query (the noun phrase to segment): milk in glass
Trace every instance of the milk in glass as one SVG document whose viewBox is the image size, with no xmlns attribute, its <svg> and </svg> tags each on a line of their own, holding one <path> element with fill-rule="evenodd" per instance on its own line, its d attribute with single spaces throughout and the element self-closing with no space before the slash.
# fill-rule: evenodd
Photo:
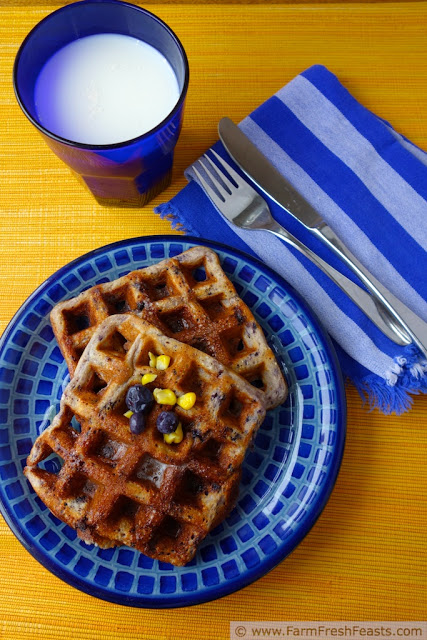
<svg viewBox="0 0 427 640">
<path fill-rule="evenodd" d="M 48 131 L 73 142 L 97 145 L 106 145 L 128 141 L 149 131 L 162 122 L 170 113 L 178 101 L 180 92 L 176 76 L 170 64 L 160 52 L 145 42 L 126 35 L 107 33 L 80 38 L 68 44 L 58 51 L 46 62 L 36 81 L 34 98 L 38 119 Z"/>
</svg>

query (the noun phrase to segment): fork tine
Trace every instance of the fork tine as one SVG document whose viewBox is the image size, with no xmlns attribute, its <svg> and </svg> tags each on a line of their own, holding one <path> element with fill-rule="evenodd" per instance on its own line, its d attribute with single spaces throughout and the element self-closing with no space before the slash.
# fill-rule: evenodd
<svg viewBox="0 0 427 640">
<path fill-rule="evenodd" d="M 209 163 L 210 169 L 214 170 L 224 184 L 227 190 L 229 195 L 231 195 L 233 191 L 236 187 L 221 170 L 218 165 L 214 163 L 210 157 L 205 153 L 202 158 Z M 212 170 L 210 174 L 212 175 Z M 216 153 L 217 158 L 218 157 Z"/>
<path fill-rule="evenodd" d="M 199 181 L 206 193 L 215 205 L 219 208 L 224 202 L 224 200 L 219 192 L 219 196 L 216 191 L 212 188 L 202 175 L 196 168 L 193 164 L 193 170 Z"/>
<path fill-rule="evenodd" d="M 199 160 L 200 165 L 201 165 L 209 178 L 211 180 L 212 184 L 219 194 L 224 200 L 231 195 L 231 190 L 227 187 L 222 179 L 222 173 L 210 159 L 205 153 Z"/>
<path fill-rule="evenodd" d="M 223 158 L 219 156 L 219 154 L 212 149 L 211 148 L 211 152 L 222 166 L 222 167 L 226 169 L 230 176 L 235 182 L 238 186 L 242 186 L 243 182 L 244 183 L 246 187 L 247 182 L 246 184 L 241 177 Z"/>
</svg>

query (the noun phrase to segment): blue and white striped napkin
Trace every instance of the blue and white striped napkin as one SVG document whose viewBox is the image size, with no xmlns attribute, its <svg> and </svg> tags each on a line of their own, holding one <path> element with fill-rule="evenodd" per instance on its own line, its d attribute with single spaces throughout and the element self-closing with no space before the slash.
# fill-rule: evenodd
<svg viewBox="0 0 427 640">
<path fill-rule="evenodd" d="M 319 212 L 341 239 L 368 269 L 392 292 L 427 322 L 427 224 L 427 154 L 395 131 L 391 126 L 358 103 L 331 72 L 321 66 L 313 66 L 295 78 L 238 125 L 276 167 Z M 385 412 L 401 412 L 411 407 L 411 393 L 427 392 L 427 363 L 415 346 L 400 347 L 385 337 L 327 276 L 300 254 L 270 234 L 237 229 L 224 220 L 194 180 L 169 202 L 159 206 L 156 211 L 193 235 L 219 241 L 255 255 L 286 279 L 311 306 L 334 341 L 343 371 L 370 403 Z M 270 210 L 278 221 L 328 262 L 354 280 L 353 276 L 329 250 L 275 203 L 269 199 Z M 217 143 L 214 149 L 230 162 L 222 145 Z"/>
</svg>

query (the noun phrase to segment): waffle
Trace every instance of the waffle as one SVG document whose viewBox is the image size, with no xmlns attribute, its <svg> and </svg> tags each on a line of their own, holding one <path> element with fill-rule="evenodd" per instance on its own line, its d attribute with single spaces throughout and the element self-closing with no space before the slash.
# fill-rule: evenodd
<svg viewBox="0 0 427 640">
<path fill-rule="evenodd" d="M 239 297 L 222 269 L 217 254 L 208 248 L 199 246 L 146 268 L 132 272 L 114 281 L 94 286 L 74 298 L 56 305 L 51 313 L 51 324 L 72 377 L 82 352 L 100 323 L 112 314 L 135 313 L 156 326 L 165 334 L 209 354 L 236 372 L 265 393 L 267 410 L 277 406 L 286 399 L 287 388 L 279 367 L 262 331 L 248 308 Z"/>
<path fill-rule="evenodd" d="M 75 529 L 84 541 L 106 547 L 127 544 L 151 557 L 177 565 L 184 565 L 193 557 L 199 543 L 230 511 L 237 497 L 242 463 L 245 453 L 265 415 L 264 394 L 207 354 L 166 336 L 155 327 L 137 316 L 123 314 L 109 317 L 96 330 L 76 369 L 75 374 L 63 393 L 59 412 L 49 427 L 36 440 L 29 455 L 24 472 L 37 494 L 55 515 Z M 166 444 L 156 426 L 156 417 L 166 406 L 155 404 L 147 416 L 146 429 L 138 436 L 130 432 L 125 403 L 128 387 L 139 384 L 144 373 L 156 373 L 158 378 L 147 387 L 170 388 L 179 396 L 192 390 L 198 399 L 191 409 L 185 410 L 176 405 L 173 409 L 182 423 L 184 438 L 180 444 Z M 149 353 L 170 355 L 170 366 L 163 372 L 149 367 Z M 44 462 L 54 453 L 64 461 L 60 471 L 55 474 Z"/>
</svg>

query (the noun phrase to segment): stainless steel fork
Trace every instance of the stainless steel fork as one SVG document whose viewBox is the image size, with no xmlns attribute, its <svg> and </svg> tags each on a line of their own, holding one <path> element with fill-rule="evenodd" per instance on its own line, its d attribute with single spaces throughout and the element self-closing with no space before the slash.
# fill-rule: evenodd
<svg viewBox="0 0 427 640">
<path fill-rule="evenodd" d="M 395 322 L 386 307 L 382 308 L 372 297 L 369 293 L 335 269 L 279 224 L 272 216 L 267 203 L 234 169 L 215 152 L 211 149 L 210 153 L 216 158 L 217 164 L 206 154 L 192 165 L 194 173 L 205 192 L 219 211 L 228 221 L 237 226 L 249 230 L 263 230 L 273 234 L 302 253 L 328 275 L 381 331 L 396 344 L 403 345 L 411 344 L 412 340 Z M 427 356 L 427 350 L 423 345 L 418 345 L 423 351 Z M 228 176 L 221 170 L 217 163 L 226 170 Z"/>
</svg>

